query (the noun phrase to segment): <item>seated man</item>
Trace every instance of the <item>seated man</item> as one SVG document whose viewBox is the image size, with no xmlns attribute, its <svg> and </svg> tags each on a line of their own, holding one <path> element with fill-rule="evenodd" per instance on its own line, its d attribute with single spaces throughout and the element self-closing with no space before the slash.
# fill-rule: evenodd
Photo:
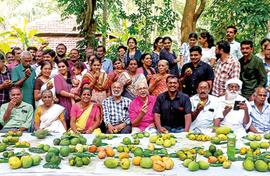
<svg viewBox="0 0 270 176">
<path fill-rule="evenodd" d="M 140 132 L 154 128 L 155 128 L 154 123 L 154 115 L 152 111 L 156 101 L 156 97 L 154 96 L 149 95 L 148 86 L 146 83 L 143 82 L 136 84 L 136 88 L 137 96 L 131 103 L 129 107 L 129 112 L 130 118 L 132 125 L 132 132 Z"/>
<path fill-rule="evenodd" d="M 239 79 L 235 78 L 228 80 L 225 85 L 226 90 L 226 94 L 220 98 L 221 103 L 219 111 L 221 111 L 223 115 L 215 119 L 214 124 L 216 126 L 224 125 L 230 127 L 236 133 L 244 135 L 249 128 L 251 124 L 251 120 L 249 115 L 251 108 L 251 107 L 247 99 L 240 95 L 241 91 L 242 83 Z"/>
<path fill-rule="evenodd" d="M 33 109 L 32 105 L 29 104 L 22 101 L 22 92 L 20 88 L 18 87 L 12 87 L 10 91 L 10 102 L 8 103 L 3 104 L 0 109 L 0 122 L 3 126 L 3 128 L 0 132 L 5 132 L 11 130 L 19 130 L 24 131 L 29 129 L 30 128 L 33 116 Z"/>
<path fill-rule="evenodd" d="M 268 102 L 266 101 L 267 91 L 265 88 L 261 87 L 257 87 L 255 90 L 254 97 L 254 101 L 250 102 L 251 106 L 251 111 L 250 115 L 252 120 L 252 124 L 250 128 L 250 131 L 257 133 L 266 132 L 270 132 L 270 106 Z"/>
<path fill-rule="evenodd" d="M 162 133 L 171 132 L 180 132 L 184 131 L 188 133 L 192 119 L 191 116 L 191 103 L 189 97 L 185 94 L 179 91 L 179 78 L 173 75 L 171 75 L 167 77 L 166 82 L 168 89 L 169 90 L 163 93 L 158 96 L 154 107 L 153 109 L 153 113 L 155 113 L 155 119 L 154 119 L 157 130 Z"/>
<path fill-rule="evenodd" d="M 219 117 L 223 114 L 219 115 L 222 111 L 218 111 L 220 103 L 218 98 L 214 96 L 210 95 L 209 96 L 210 88 L 209 83 L 205 81 L 203 81 L 199 83 L 197 90 L 197 94 L 193 96 L 190 98 L 192 107 L 192 114 L 191 114 L 193 122 L 192 121 L 190 129 L 193 130 L 197 128 L 201 129 L 205 129 L 210 127 L 213 126 L 213 122 L 215 118 L 215 117 Z"/>
<path fill-rule="evenodd" d="M 121 95 L 123 91 L 123 86 L 122 84 L 118 82 L 114 82 L 111 87 L 112 95 L 106 99 L 102 102 L 104 117 L 104 122 L 106 126 L 107 130 L 107 133 L 130 133 L 131 129 L 130 120 L 128 112 L 128 108 L 130 104 L 131 100 L 125 97 L 122 97 Z"/>
</svg>

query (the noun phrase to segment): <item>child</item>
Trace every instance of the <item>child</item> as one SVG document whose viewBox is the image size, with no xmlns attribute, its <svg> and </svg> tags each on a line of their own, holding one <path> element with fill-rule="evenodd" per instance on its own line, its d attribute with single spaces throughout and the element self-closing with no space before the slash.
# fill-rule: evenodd
<svg viewBox="0 0 270 176">
<path fill-rule="evenodd" d="M 74 64 L 73 68 L 74 76 L 72 80 L 72 86 L 71 93 L 77 94 L 78 96 L 79 92 L 79 89 L 81 85 L 81 83 L 83 76 L 87 71 L 84 67 L 82 63 L 80 62 L 78 62 Z M 75 103 L 74 99 L 73 101 L 72 99 L 72 104 Z"/>
</svg>

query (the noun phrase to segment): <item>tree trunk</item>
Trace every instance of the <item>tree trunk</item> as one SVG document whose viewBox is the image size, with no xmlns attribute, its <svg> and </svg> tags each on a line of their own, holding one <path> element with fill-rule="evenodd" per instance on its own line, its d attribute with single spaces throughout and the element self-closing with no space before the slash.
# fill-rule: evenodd
<svg viewBox="0 0 270 176">
<path fill-rule="evenodd" d="M 106 28 L 107 30 L 107 18 L 108 14 L 107 10 L 108 8 L 108 4 L 107 0 L 104 0 L 103 3 L 104 3 L 103 6 L 103 25 L 102 29 L 103 27 L 102 32 L 102 44 L 105 48 L 106 46 L 106 42 L 107 32 Z"/>
<path fill-rule="evenodd" d="M 199 7 L 196 10 L 197 4 L 197 0 L 186 0 L 185 6 L 184 9 L 183 17 L 181 25 L 181 41 L 182 43 L 187 41 L 188 40 L 188 36 L 190 32 L 195 32 L 196 30 L 196 23 L 204 9 L 206 4 L 206 0 L 201 0 L 200 3 Z"/>
<path fill-rule="evenodd" d="M 96 23 L 93 17 L 94 16 L 94 12 L 96 8 L 96 0 L 86 0 L 86 3 L 87 7 L 84 16 L 83 28 L 82 30 L 85 35 L 84 35 L 86 40 L 88 40 L 88 47 L 94 47 L 95 45 L 95 39 Z"/>
</svg>

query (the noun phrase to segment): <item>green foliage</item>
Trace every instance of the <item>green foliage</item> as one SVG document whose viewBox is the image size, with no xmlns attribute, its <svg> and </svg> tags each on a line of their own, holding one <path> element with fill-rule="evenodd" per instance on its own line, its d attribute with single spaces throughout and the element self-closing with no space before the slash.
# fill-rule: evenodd
<svg viewBox="0 0 270 176">
<path fill-rule="evenodd" d="M 270 0 L 249 1 L 251 0 L 213 0 L 212 4 L 208 7 L 204 13 L 204 20 L 207 20 L 210 25 L 210 30 L 215 37 L 215 42 L 225 38 L 226 34 L 226 27 L 230 25 L 235 25 L 238 29 L 237 40 L 241 41 L 247 39 L 253 40 L 254 43 L 258 44 L 260 40 L 266 36 L 267 32 L 267 23 L 270 18 Z"/>
</svg>

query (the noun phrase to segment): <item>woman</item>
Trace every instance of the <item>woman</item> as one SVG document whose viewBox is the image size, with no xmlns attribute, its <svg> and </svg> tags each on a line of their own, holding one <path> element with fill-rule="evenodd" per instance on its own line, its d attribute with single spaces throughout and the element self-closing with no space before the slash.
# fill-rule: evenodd
<svg viewBox="0 0 270 176">
<path fill-rule="evenodd" d="M 160 60 L 167 60 L 169 64 L 169 69 L 171 74 L 178 76 L 179 76 L 180 73 L 178 67 L 178 62 L 180 62 L 181 61 L 179 57 L 178 59 L 174 51 L 171 50 L 172 43 L 172 39 L 169 37 L 164 37 L 163 40 L 163 44 L 164 48 L 161 50 L 160 55 Z"/>
<path fill-rule="evenodd" d="M 160 60 L 158 63 L 158 73 L 152 76 L 152 80 L 151 78 L 149 86 L 149 91 L 153 96 L 157 96 L 162 93 L 167 91 L 167 89 L 166 80 L 169 75 L 168 73 L 169 69 L 169 65 L 168 61 L 164 60 Z"/>
<path fill-rule="evenodd" d="M 67 126 L 65 121 L 64 112 L 65 108 L 64 107 L 54 103 L 52 90 L 44 90 L 41 94 L 41 98 L 43 102 L 43 104 L 37 107 L 34 118 L 34 129 L 36 130 L 41 129 L 45 129 L 49 131 L 50 132 L 55 132 L 62 133 L 66 131 L 67 130 Z"/>
<path fill-rule="evenodd" d="M 43 102 L 41 99 L 41 92 L 45 90 L 51 90 L 53 94 L 53 98 L 55 99 L 55 94 L 54 81 L 53 77 L 52 80 L 50 77 L 52 69 L 52 66 L 50 62 L 44 61 L 40 64 L 41 71 L 40 76 L 39 75 L 35 81 L 34 88 L 34 98 L 36 103 L 36 107 L 43 104 Z"/>
<path fill-rule="evenodd" d="M 86 73 L 83 77 L 82 79 L 82 83 L 81 87 L 85 87 L 89 88 L 93 90 L 91 100 L 95 101 L 97 103 L 101 104 L 103 100 L 107 98 L 107 95 L 109 87 L 109 80 L 107 75 L 105 71 L 100 68 L 102 68 L 102 64 L 100 59 L 96 58 L 94 58 L 90 63 L 91 70 Z"/>
<path fill-rule="evenodd" d="M 112 71 L 108 74 L 109 82 L 109 87 L 110 87 L 112 83 L 117 81 L 121 73 L 124 72 L 124 65 L 122 61 L 120 60 L 122 59 L 117 59 L 113 61 L 113 64 L 114 70 Z"/>
<path fill-rule="evenodd" d="M 55 76 L 54 81 L 55 88 L 56 92 L 56 94 L 59 100 L 59 104 L 65 107 L 66 111 L 65 118 L 67 125 L 69 125 L 69 119 L 70 111 L 72 104 L 71 99 L 79 100 L 81 98 L 77 95 L 72 93 L 70 93 L 70 91 L 72 87 L 71 76 L 68 68 L 68 64 L 67 61 L 63 60 L 62 60 L 58 62 L 58 64 L 59 74 Z"/>
<path fill-rule="evenodd" d="M 154 68 L 150 67 L 152 66 L 152 58 L 150 54 L 148 53 L 146 53 L 142 55 L 140 59 L 141 64 L 142 62 L 142 67 L 138 68 L 138 73 L 143 73 L 146 78 L 147 82 L 149 82 L 152 77 L 155 73 L 155 72 Z"/>
<path fill-rule="evenodd" d="M 260 43 L 261 48 L 261 52 L 256 54 L 256 56 L 257 56 L 263 60 L 264 62 L 265 57 L 264 50 L 265 52 L 265 48 L 268 43 L 270 43 L 270 39 L 266 38 L 264 38 Z"/>
<path fill-rule="evenodd" d="M 13 63 L 15 59 L 13 54 L 11 53 L 13 52 L 7 52 L 6 54 L 7 64 L 12 64 Z"/>
<path fill-rule="evenodd" d="M 181 65 L 182 66 L 187 63 L 190 62 L 190 51 L 189 53 L 190 48 L 191 48 L 196 45 L 198 39 L 198 35 L 196 33 L 192 32 L 193 33 L 190 33 L 188 38 L 188 42 L 183 43 L 180 49 Z"/>
<path fill-rule="evenodd" d="M 134 99 L 136 95 L 136 91 L 135 88 L 136 84 L 143 82 L 147 83 L 145 76 L 141 73 L 138 73 L 137 68 L 138 68 L 138 64 L 137 60 L 133 59 L 131 59 L 128 63 L 128 70 L 120 75 L 118 79 L 118 82 L 121 82 L 124 86 L 125 88 L 122 94 L 123 96 L 131 99 L 132 100 Z"/>
<path fill-rule="evenodd" d="M 72 105 L 70 117 L 71 117 L 70 126 L 72 131 L 76 133 L 76 132 L 85 133 L 91 133 L 97 128 L 98 128 L 101 123 L 102 119 L 102 111 L 101 106 L 98 105 L 92 102 L 91 101 L 91 90 L 88 88 L 83 88 L 82 92 L 81 93 L 81 101 L 77 103 Z"/>
<path fill-rule="evenodd" d="M 212 35 L 209 34 L 209 32 L 202 32 L 199 37 L 199 44 L 201 45 L 202 49 L 202 55 L 201 60 L 209 64 L 213 67 L 216 61 L 216 57 L 215 50 L 214 40 L 212 36 Z"/>
<path fill-rule="evenodd" d="M 163 47 L 163 38 L 161 37 L 157 37 L 154 42 L 153 47 L 154 50 L 153 51 L 151 54 L 152 60 L 152 66 L 157 72 L 158 68 L 157 70 L 158 61 L 160 60 L 160 52 Z"/>
<path fill-rule="evenodd" d="M 137 49 L 137 42 L 135 38 L 131 37 L 129 39 L 128 37 L 127 43 L 128 49 L 125 55 L 124 61 L 125 67 L 126 69 L 128 66 L 128 62 L 132 59 L 136 59 L 139 64 L 139 60 L 142 54 L 142 52 L 141 51 Z"/>
</svg>

